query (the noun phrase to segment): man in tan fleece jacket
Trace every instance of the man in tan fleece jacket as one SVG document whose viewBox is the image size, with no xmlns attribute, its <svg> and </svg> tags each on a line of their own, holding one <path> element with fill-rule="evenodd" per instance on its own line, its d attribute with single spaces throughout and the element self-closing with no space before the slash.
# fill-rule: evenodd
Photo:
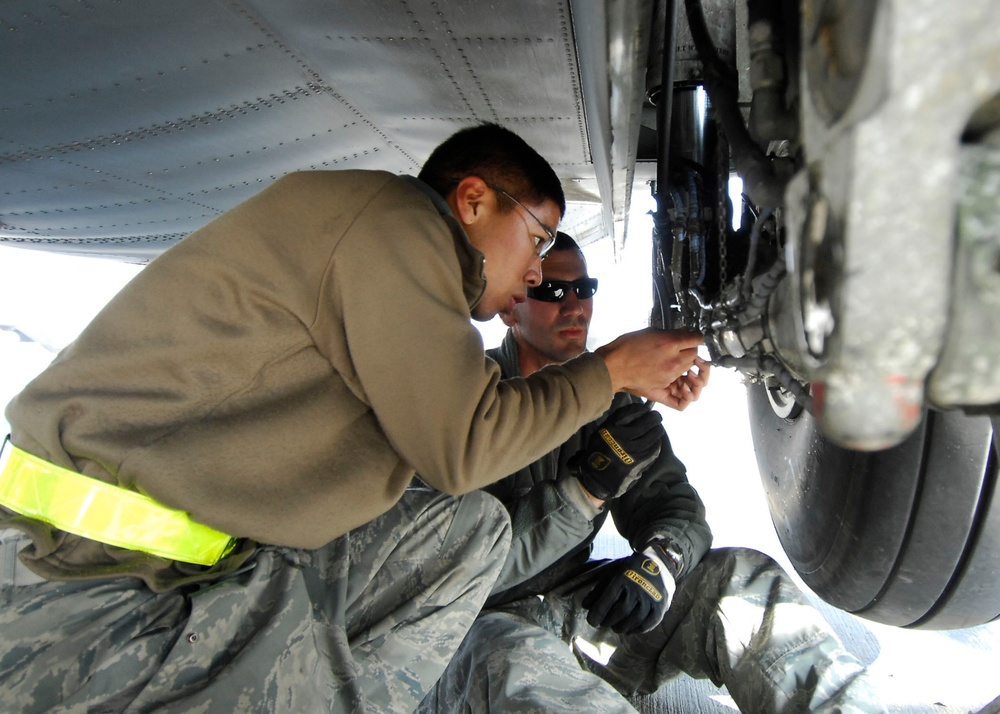
<svg viewBox="0 0 1000 714">
<path fill-rule="evenodd" d="M 700 336 L 649 331 L 625 335 L 595 352 L 520 380 L 503 381 L 469 321 L 512 309 L 541 278 L 543 257 L 566 206 L 558 179 L 545 160 L 514 134 L 492 124 L 457 132 L 434 151 L 417 179 L 373 171 L 307 172 L 288 175 L 166 251 L 124 288 L 65 351 L 7 407 L 12 432 L 0 478 L 0 549 L 16 572 L 5 581 L 0 626 L 0 711 L 45 711 L 61 705 L 95 711 L 175 708 L 220 711 L 404 711 L 413 708 L 440 674 L 492 586 L 510 543 L 506 514 L 491 497 L 471 492 L 539 458 L 604 411 L 619 390 L 665 400 L 672 384 L 693 363 Z M 415 471 L 438 492 L 404 491 Z"/>
</svg>

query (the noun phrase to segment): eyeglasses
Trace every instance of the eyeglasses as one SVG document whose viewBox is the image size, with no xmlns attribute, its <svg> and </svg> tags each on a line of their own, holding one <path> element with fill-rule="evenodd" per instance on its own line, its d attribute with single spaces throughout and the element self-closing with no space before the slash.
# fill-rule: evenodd
<svg viewBox="0 0 1000 714">
<path fill-rule="evenodd" d="M 502 188 L 486 182 L 487 186 L 498 193 L 503 195 L 526 211 L 541 227 L 548 238 L 542 239 L 535 235 L 535 251 L 539 258 L 544 258 L 552 248 L 556 240 L 556 235 L 555 231 L 542 222 L 532 211 Z"/>
<path fill-rule="evenodd" d="M 575 293 L 578 300 L 585 300 L 593 297 L 597 290 L 598 282 L 596 278 L 587 277 L 572 281 L 560 281 L 556 280 L 544 281 L 538 285 L 527 289 L 527 297 L 536 300 L 553 303 L 560 303 L 566 300 L 571 290 Z"/>
</svg>

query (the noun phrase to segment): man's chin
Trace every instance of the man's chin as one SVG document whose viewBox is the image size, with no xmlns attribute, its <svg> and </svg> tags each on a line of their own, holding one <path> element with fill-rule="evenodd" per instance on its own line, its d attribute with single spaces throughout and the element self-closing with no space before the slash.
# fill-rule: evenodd
<svg viewBox="0 0 1000 714">
<path fill-rule="evenodd" d="M 471 315 L 472 319 L 478 322 L 488 322 L 499 314 L 502 314 L 502 310 L 495 305 L 488 304 L 485 299 L 472 308 Z"/>
<path fill-rule="evenodd" d="M 586 351 L 586 338 L 585 336 L 581 338 L 572 340 L 568 345 L 567 352 L 572 353 L 574 357 L 579 355 Z"/>
</svg>

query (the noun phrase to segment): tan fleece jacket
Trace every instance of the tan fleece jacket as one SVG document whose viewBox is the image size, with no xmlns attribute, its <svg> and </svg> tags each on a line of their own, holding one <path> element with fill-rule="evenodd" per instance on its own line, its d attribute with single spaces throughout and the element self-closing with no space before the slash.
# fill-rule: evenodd
<svg viewBox="0 0 1000 714">
<path fill-rule="evenodd" d="M 602 360 L 592 354 L 527 379 L 501 382 L 498 366 L 484 357 L 480 335 L 470 323 L 470 309 L 483 293 L 482 255 L 471 246 L 439 197 L 417 181 L 381 172 L 347 171 L 292 173 L 166 251 L 141 272 L 6 410 L 14 443 L 29 452 L 81 473 L 145 493 L 221 531 L 250 540 L 235 554 L 209 570 L 214 575 L 237 567 L 257 542 L 315 549 L 389 509 L 398 499 L 416 470 L 428 484 L 448 493 L 464 493 L 497 480 L 548 452 L 606 409 L 612 398 L 610 379 Z M 0 522 L 29 530 L 35 542 L 22 556 L 35 572 L 54 579 L 115 573 L 137 575 L 158 590 L 205 576 L 206 569 L 107 546 L 56 531 L 36 521 L 12 516 Z"/>
</svg>

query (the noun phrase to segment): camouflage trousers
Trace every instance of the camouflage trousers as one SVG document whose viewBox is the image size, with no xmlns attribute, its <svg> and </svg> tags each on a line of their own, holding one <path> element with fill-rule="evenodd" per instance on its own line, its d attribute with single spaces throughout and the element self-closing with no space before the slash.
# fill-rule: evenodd
<svg viewBox="0 0 1000 714">
<path fill-rule="evenodd" d="M 804 598 L 796 585 L 773 559 L 755 550 L 712 549 L 698 566 L 680 582 L 673 601 L 662 623 L 650 633 L 621 636 L 608 629 L 589 626 L 581 603 L 606 561 L 596 561 L 549 591 L 490 607 L 478 618 L 433 692 L 421 704 L 420 712 L 635 712 L 625 696 L 652 693 L 683 672 L 725 686 L 743 713 L 834 712 L 865 714 L 885 711 L 861 664 L 845 650 L 818 612 Z"/>
<path fill-rule="evenodd" d="M 388 513 L 316 550 L 264 547 L 240 573 L 194 591 L 154 593 L 134 578 L 8 585 L 0 615 L 0 712 L 317 712 L 411 712 L 444 670 L 489 593 L 508 551 L 510 527 L 506 511 L 490 495 L 474 493 L 458 498 L 412 490 Z"/>
</svg>

